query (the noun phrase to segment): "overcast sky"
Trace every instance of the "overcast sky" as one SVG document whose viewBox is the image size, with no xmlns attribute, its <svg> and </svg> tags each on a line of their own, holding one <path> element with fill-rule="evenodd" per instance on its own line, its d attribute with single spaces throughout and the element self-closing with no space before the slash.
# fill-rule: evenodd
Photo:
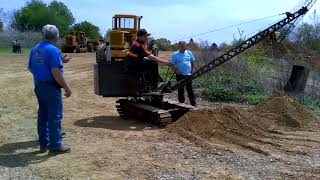
<svg viewBox="0 0 320 180">
<path fill-rule="evenodd" d="M 232 25 L 278 14 L 288 11 L 292 11 L 301 0 L 154 0 L 65 0 L 61 0 L 70 8 L 77 22 L 88 21 L 100 27 L 102 33 L 112 26 L 111 19 L 114 14 L 133 14 L 143 16 L 142 23 L 142 27 L 147 29 L 155 38 L 165 37 L 172 41 L 204 32 Z M 206 40 L 219 43 L 232 41 L 233 36 L 238 36 L 238 29 L 244 32 L 244 35 L 251 35 L 285 16 L 278 16 L 272 18 L 226 30 L 195 37 L 193 38 L 197 41 L 202 40 Z M 10 11 L 21 8 L 26 2 L 26 0 L 0 0 L 0 8 Z M 304 21 L 309 21 L 313 10 L 320 8 L 320 3 L 317 3 L 304 19 Z M 46 2 L 51 2 L 51 0 L 43 0 Z"/>
</svg>

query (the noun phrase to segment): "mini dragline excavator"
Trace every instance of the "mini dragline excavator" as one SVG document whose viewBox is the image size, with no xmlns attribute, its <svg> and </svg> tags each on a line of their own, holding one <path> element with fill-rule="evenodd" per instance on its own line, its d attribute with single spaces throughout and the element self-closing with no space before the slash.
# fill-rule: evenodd
<svg viewBox="0 0 320 180">
<path fill-rule="evenodd" d="M 180 87 L 184 86 L 187 82 L 197 78 L 207 73 L 245 51 L 251 47 L 265 39 L 269 38 L 275 34 L 278 30 L 289 26 L 289 29 L 295 26 L 298 21 L 306 14 L 316 1 L 309 0 L 298 10 L 291 13 L 289 12 L 285 13 L 286 17 L 244 41 L 236 47 L 234 47 L 197 70 L 191 77 L 182 80 L 173 85 L 166 81 L 164 86 L 160 79 L 158 64 L 152 61 L 147 60 L 143 62 L 143 71 L 137 73 L 127 72 L 125 68 L 124 58 L 114 58 L 113 57 L 113 50 L 118 53 L 114 53 L 118 57 L 120 53 L 125 51 L 125 47 L 129 48 L 128 44 L 134 40 L 135 33 L 140 27 L 140 21 L 142 17 L 129 15 L 119 15 L 114 17 L 113 24 L 113 28 L 110 34 L 110 43 L 111 51 L 107 50 L 106 46 L 102 46 L 98 51 L 97 62 L 94 67 L 95 79 L 95 94 L 105 97 L 119 97 L 116 107 L 121 118 L 131 118 L 144 120 L 162 126 L 171 123 L 179 118 L 192 109 L 192 106 L 187 105 L 164 99 L 164 94 L 174 92 Z M 107 53 L 111 53 L 111 57 L 112 61 L 108 62 L 106 57 L 108 57 Z M 126 22 L 131 22 L 132 27 L 129 26 Z M 115 42 L 118 44 L 111 44 Z"/>
</svg>

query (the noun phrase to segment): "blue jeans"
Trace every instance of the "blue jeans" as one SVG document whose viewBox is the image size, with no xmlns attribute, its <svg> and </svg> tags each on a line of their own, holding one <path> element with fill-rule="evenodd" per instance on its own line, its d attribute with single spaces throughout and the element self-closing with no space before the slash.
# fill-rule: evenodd
<svg viewBox="0 0 320 180">
<path fill-rule="evenodd" d="M 41 148 L 57 149 L 61 147 L 62 143 L 61 126 L 61 121 L 63 117 L 63 106 L 62 101 L 61 88 L 58 87 L 53 83 L 40 82 L 36 81 L 35 84 L 35 91 L 38 101 L 39 107 L 38 114 L 37 129 L 38 127 L 39 143 Z"/>
</svg>

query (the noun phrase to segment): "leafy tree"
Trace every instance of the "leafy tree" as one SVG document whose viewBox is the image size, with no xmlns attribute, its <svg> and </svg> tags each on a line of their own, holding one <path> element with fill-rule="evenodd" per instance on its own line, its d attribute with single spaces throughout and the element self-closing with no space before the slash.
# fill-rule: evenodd
<svg viewBox="0 0 320 180">
<path fill-rule="evenodd" d="M 42 0 L 32 0 L 27 2 L 25 6 L 18 10 L 14 12 L 14 17 L 10 27 L 20 31 L 35 31 L 40 32 L 43 26 L 47 24 L 54 24 L 59 28 L 60 34 L 64 35 L 68 30 L 70 26 L 74 23 L 74 18 L 70 10 L 61 2 L 55 1 L 51 2 L 48 7 Z"/>
<path fill-rule="evenodd" d="M 3 23 L 0 19 L 0 32 L 4 31 L 3 30 Z"/>
<path fill-rule="evenodd" d="M 29 30 L 40 31 L 41 29 L 41 25 L 45 23 L 40 23 L 46 20 L 44 19 L 47 18 L 47 14 L 46 3 L 45 5 L 42 1 L 34 0 L 32 1 L 27 3 L 26 6 L 19 10 L 15 12 L 14 13 L 14 22 L 12 22 L 12 26 L 13 28 L 21 31 L 25 31 Z"/>
<path fill-rule="evenodd" d="M 52 11 L 58 16 L 60 16 L 64 17 L 64 21 L 69 25 L 73 24 L 75 22 L 75 18 L 74 18 L 72 13 L 68 8 L 66 5 L 61 2 L 59 2 L 55 0 L 53 1 L 49 4 L 48 8 Z"/>
<path fill-rule="evenodd" d="M 320 24 L 311 25 L 311 24 L 304 23 L 298 28 L 296 33 L 295 36 L 296 42 L 311 50 L 315 50 L 320 51 L 320 39 L 319 30 Z"/>
<path fill-rule="evenodd" d="M 9 23 L 11 22 L 13 17 L 13 13 L 12 13 L 9 11 L 7 11 L 2 8 L 0 8 L 0 20 L 2 23 L 3 31 L 5 28 L 5 25 L 11 24 Z M 11 26 L 7 27 L 6 28 L 11 28 L 9 27 Z"/>
<path fill-rule="evenodd" d="M 210 48 L 210 43 L 207 41 L 201 41 L 199 45 L 199 46 L 201 49 L 202 50 L 209 50 Z"/>
<path fill-rule="evenodd" d="M 2 32 L 4 28 L 4 24 L 2 20 L 3 18 L 4 20 L 4 12 L 3 8 L 0 8 L 0 32 Z"/>
<path fill-rule="evenodd" d="M 175 51 L 179 49 L 179 44 L 177 43 L 173 43 L 175 44 L 171 45 L 170 50 L 171 50 Z"/>
<path fill-rule="evenodd" d="M 216 43 L 212 43 L 211 46 L 211 50 L 218 50 L 218 45 Z"/>
<path fill-rule="evenodd" d="M 161 39 L 156 39 L 155 42 L 159 49 L 159 50 L 166 51 L 172 49 L 170 48 L 171 46 L 171 41 L 165 38 L 159 38 Z"/>
<path fill-rule="evenodd" d="M 306 44 L 312 40 L 314 36 L 313 34 L 314 32 L 314 27 L 312 25 L 305 23 L 298 28 L 297 37 L 298 42 L 305 44 Z"/>
<path fill-rule="evenodd" d="M 110 36 L 110 32 L 113 31 L 109 28 L 106 32 L 104 36 L 104 39 L 108 41 Z"/>
<path fill-rule="evenodd" d="M 93 39 L 100 39 L 101 36 L 99 27 L 96 26 L 89 22 L 85 21 L 84 22 L 78 23 L 75 24 L 72 29 L 75 31 L 81 31 L 85 33 L 86 35 L 86 37 Z"/>
<path fill-rule="evenodd" d="M 313 50 L 320 52 L 320 30 L 319 15 L 318 15 L 316 10 L 315 10 L 312 17 L 311 17 L 313 21 L 313 24 L 308 23 L 304 23 L 297 28 L 290 36 L 289 43 L 295 47 L 299 47 L 299 49 L 303 49 L 308 50 L 306 49 Z"/>
<path fill-rule="evenodd" d="M 68 8 L 66 5 L 61 2 L 55 0 L 51 2 L 48 7 L 50 15 L 51 14 L 55 14 L 56 16 L 52 19 L 57 22 L 56 23 L 62 33 L 62 34 L 66 34 L 70 28 L 71 25 L 75 22 L 75 18 L 73 17 L 72 13 Z"/>
<path fill-rule="evenodd" d="M 190 46 L 194 45 L 194 41 L 193 38 L 190 38 L 189 43 Z"/>
<path fill-rule="evenodd" d="M 229 50 L 233 47 L 229 45 L 225 42 L 221 43 L 218 47 L 219 50 L 224 51 L 225 51 Z"/>
</svg>

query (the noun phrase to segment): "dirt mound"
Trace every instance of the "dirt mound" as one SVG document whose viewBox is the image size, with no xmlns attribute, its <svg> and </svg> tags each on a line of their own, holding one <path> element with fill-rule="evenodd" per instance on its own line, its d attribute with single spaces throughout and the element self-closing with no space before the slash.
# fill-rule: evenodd
<svg viewBox="0 0 320 180">
<path fill-rule="evenodd" d="M 267 123 L 269 126 L 269 128 L 282 129 L 301 130 L 305 130 L 314 129 L 315 124 L 318 128 L 318 123 L 316 117 L 310 112 L 292 99 L 285 95 L 281 94 L 277 94 L 271 98 L 265 103 L 258 106 L 252 110 L 252 114 L 256 115 L 257 117 L 261 117 L 264 121 L 261 123 Z"/>
<path fill-rule="evenodd" d="M 311 140 L 305 137 L 295 136 L 294 132 L 299 131 L 316 131 L 319 126 L 316 119 L 311 113 L 288 97 L 282 94 L 278 94 L 265 103 L 258 106 L 251 110 L 245 110 L 235 107 L 226 107 L 215 109 L 201 109 L 190 112 L 185 115 L 173 124 L 167 127 L 167 131 L 177 133 L 199 144 L 217 144 L 230 146 L 237 145 L 264 154 L 270 154 L 267 149 L 266 145 L 275 148 L 283 150 L 288 150 L 291 148 L 286 146 L 286 142 L 293 141 L 297 143 L 303 143 L 303 141 L 313 141 L 318 142 L 315 138 Z"/>
</svg>

